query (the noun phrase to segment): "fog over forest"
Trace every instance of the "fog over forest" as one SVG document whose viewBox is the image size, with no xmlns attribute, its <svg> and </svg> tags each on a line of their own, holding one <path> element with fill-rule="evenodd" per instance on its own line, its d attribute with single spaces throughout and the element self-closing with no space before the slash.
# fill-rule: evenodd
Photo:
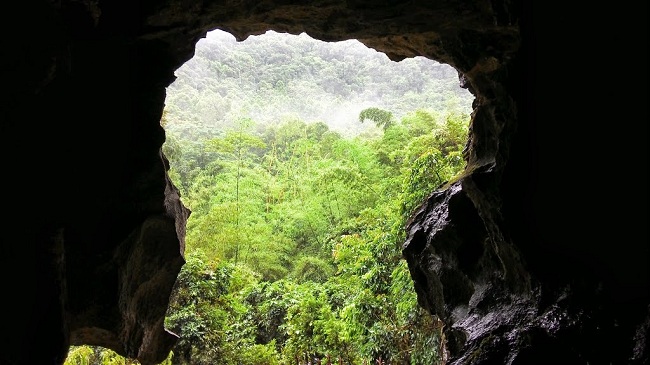
<svg viewBox="0 0 650 365">
<path fill-rule="evenodd" d="M 316 40 L 305 34 L 293 35 L 271 31 L 239 42 L 229 33 L 215 29 L 197 43 L 194 57 L 176 71 L 177 79 L 167 89 L 165 115 L 167 132 L 183 139 L 204 139 L 220 135 L 236 121 L 243 118 L 252 119 L 256 124 L 275 123 L 296 118 L 308 123 L 320 121 L 326 123 L 330 129 L 348 137 L 376 129 L 371 123 L 359 124 L 359 114 L 364 108 L 375 107 L 389 111 L 398 119 L 418 109 L 433 110 L 452 110 L 470 114 L 473 97 L 467 90 L 461 88 L 457 71 L 450 66 L 421 57 L 410 58 L 394 63 L 384 54 L 369 48 L 356 40 L 329 43 Z"/>
</svg>

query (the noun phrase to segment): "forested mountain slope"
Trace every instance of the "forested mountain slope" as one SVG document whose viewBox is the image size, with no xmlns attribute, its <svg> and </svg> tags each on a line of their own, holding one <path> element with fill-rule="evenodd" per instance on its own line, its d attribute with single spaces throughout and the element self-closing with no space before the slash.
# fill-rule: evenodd
<svg viewBox="0 0 650 365">
<path fill-rule="evenodd" d="M 359 113 L 365 108 L 376 107 L 390 111 L 398 119 L 415 109 L 447 110 L 470 114 L 473 97 L 468 91 L 460 88 L 457 72 L 449 66 L 420 57 L 393 62 L 384 54 L 368 48 L 356 40 L 332 43 L 317 41 L 304 34 L 296 36 L 270 31 L 260 36 L 252 36 L 238 43 L 233 36 L 223 31 L 214 30 L 197 43 L 195 56 L 176 71 L 177 80 L 168 87 L 166 103 L 166 130 L 177 137 L 188 138 L 213 137 L 241 118 L 249 118 L 260 124 L 290 119 L 299 119 L 306 122 L 323 121 L 332 130 L 347 136 L 354 136 L 371 126 L 357 123 Z"/>
</svg>

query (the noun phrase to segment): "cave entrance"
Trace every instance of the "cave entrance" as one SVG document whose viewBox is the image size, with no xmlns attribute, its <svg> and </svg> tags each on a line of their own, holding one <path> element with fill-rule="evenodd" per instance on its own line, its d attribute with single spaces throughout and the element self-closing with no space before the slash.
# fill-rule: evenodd
<svg viewBox="0 0 650 365">
<path fill-rule="evenodd" d="M 334 43 L 318 42 L 305 34 L 289 35 L 270 31 L 238 43 L 232 35 L 215 29 L 197 44 L 195 57 L 176 71 L 177 79 L 169 88 L 162 122 L 168 137 L 163 149 L 170 162 L 170 176 L 179 189 L 184 203 L 192 212 L 187 224 L 186 263 L 178 278 L 165 326 L 182 337 L 173 351 L 176 364 L 229 362 L 250 364 L 363 363 L 442 363 L 441 324 L 419 307 L 406 263 L 401 257 L 404 222 L 423 198 L 465 167 L 462 155 L 473 97 L 459 86 L 458 74 L 452 67 L 419 57 L 396 62 L 354 40 Z"/>
</svg>

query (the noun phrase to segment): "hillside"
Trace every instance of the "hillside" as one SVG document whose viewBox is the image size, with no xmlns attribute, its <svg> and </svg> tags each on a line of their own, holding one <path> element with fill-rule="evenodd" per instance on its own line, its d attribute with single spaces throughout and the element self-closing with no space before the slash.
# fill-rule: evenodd
<svg viewBox="0 0 650 365">
<path fill-rule="evenodd" d="M 377 107 L 390 111 L 397 119 L 417 109 L 458 111 L 469 115 L 473 97 L 468 91 L 460 88 L 457 72 L 451 67 L 422 57 L 393 62 L 384 54 L 368 48 L 356 40 L 330 43 L 315 40 L 304 34 L 296 36 L 269 31 L 262 36 L 252 36 L 240 43 L 230 34 L 216 29 L 197 43 L 195 56 L 176 71 L 177 80 L 168 87 L 166 103 L 167 132 L 181 139 L 203 139 L 220 135 L 238 119 L 249 118 L 260 124 L 271 123 L 289 119 L 298 119 L 309 123 L 321 121 L 344 136 L 354 136 L 374 126 L 357 122 L 360 111 L 369 107 Z"/>
</svg>

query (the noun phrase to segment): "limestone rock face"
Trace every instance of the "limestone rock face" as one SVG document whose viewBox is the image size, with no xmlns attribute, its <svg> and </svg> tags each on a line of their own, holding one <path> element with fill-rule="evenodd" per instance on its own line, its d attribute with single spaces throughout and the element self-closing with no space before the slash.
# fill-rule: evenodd
<svg viewBox="0 0 650 365">
<path fill-rule="evenodd" d="M 174 71 L 192 57 L 195 43 L 215 27 L 231 32 L 239 39 L 268 30 L 308 35 L 326 41 L 357 39 L 396 60 L 422 55 L 457 68 L 460 82 L 476 96 L 466 154 L 467 167 L 463 177 L 434 192 L 409 221 L 404 249 L 421 305 L 444 320 L 450 364 L 647 364 L 650 321 L 648 287 L 647 200 L 647 37 L 640 24 L 648 24 L 643 3 L 611 3 L 598 9 L 596 3 L 572 10 L 563 3 L 514 1 L 300 1 L 64 0 L 24 0 L 5 3 L 0 10 L 1 51 L 0 129 L 5 213 L 1 221 L 3 239 L 0 257 L 4 286 L 0 364 L 62 364 L 70 344 L 100 345 L 149 365 L 163 361 L 178 338 L 164 329 L 163 321 L 172 287 L 183 262 L 185 226 L 189 214 L 167 174 L 168 163 L 160 151 L 165 135 L 159 123 L 164 104 L 166 87 L 174 80 Z"/>
</svg>

